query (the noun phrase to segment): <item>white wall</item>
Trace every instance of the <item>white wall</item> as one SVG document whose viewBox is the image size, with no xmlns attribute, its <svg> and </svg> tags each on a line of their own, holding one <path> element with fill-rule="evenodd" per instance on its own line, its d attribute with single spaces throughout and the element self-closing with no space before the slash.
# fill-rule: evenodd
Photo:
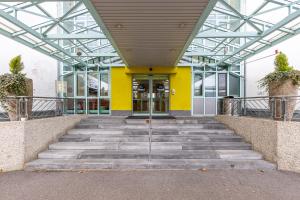
<svg viewBox="0 0 300 200">
<path fill-rule="evenodd" d="M 33 79 L 34 92 L 34 96 L 56 96 L 55 87 L 55 81 L 57 78 L 57 61 L 48 56 L 47 56 L 18 43 L 1 35 L 0 36 L 0 74 L 8 72 L 8 64 L 10 59 L 18 55 L 21 55 L 25 67 L 24 71 L 29 78 Z"/>
<path fill-rule="evenodd" d="M 252 62 L 250 61 L 253 61 L 257 59 L 262 58 L 266 56 L 274 54 L 276 49 L 283 52 L 284 53 L 288 56 L 290 65 L 294 67 L 296 69 L 300 70 L 300 35 L 299 35 L 292 38 L 261 53 L 255 56 L 250 58 L 247 62 L 251 62 L 247 64 L 247 83 L 246 95 L 249 96 L 260 96 L 268 94 L 262 89 L 258 89 L 258 81 L 264 77 L 267 74 L 273 71 L 274 69 L 274 61 L 275 55 L 258 61 Z"/>
</svg>

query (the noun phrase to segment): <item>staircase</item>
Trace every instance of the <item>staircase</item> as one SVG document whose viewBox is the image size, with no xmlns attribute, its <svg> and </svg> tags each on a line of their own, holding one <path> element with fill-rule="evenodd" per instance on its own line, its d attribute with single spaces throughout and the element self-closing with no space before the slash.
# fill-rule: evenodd
<svg viewBox="0 0 300 200">
<path fill-rule="evenodd" d="M 225 169 L 275 169 L 275 165 L 267 162 L 262 159 L 262 155 L 251 150 L 251 145 L 244 142 L 242 138 L 234 134 L 234 132 L 212 118 L 185 118 L 153 120 L 152 125 L 153 126 L 151 148 L 151 153 L 149 157 L 149 130 L 148 125 L 145 120 L 133 119 L 126 119 L 118 117 L 92 117 L 82 120 L 74 129 L 69 130 L 67 134 L 60 138 L 58 142 L 50 145 L 48 150 L 39 154 L 37 160 L 27 163 L 24 169 L 29 171 L 42 170 L 91 170 L 114 169 Z"/>
</svg>

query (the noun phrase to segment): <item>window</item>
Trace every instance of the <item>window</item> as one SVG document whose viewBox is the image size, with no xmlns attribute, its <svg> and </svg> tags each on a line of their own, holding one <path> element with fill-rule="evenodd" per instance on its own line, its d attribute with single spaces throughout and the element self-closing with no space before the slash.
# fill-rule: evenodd
<svg viewBox="0 0 300 200">
<path fill-rule="evenodd" d="M 64 76 L 64 81 L 65 81 L 67 85 L 66 88 L 67 86 L 66 96 L 69 97 L 74 97 L 73 85 L 74 85 L 73 73 L 71 74 L 67 74 L 69 75 Z"/>
<path fill-rule="evenodd" d="M 218 74 L 218 96 L 227 96 L 227 74 L 225 73 L 222 73 Z"/>
<path fill-rule="evenodd" d="M 78 73 L 77 76 L 77 96 L 85 96 L 85 73 Z"/>
<path fill-rule="evenodd" d="M 229 95 L 234 96 L 240 96 L 240 77 L 238 75 L 232 74 L 230 72 L 229 77 Z"/>
<path fill-rule="evenodd" d="M 201 73 L 196 73 L 198 74 L 194 74 L 194 96 L 203 96 L 203 74 Z"/>
<path fill-rule="evenodd" d="M 209 72 L 205 73 L 205 96 L 208 97 L 215 97 L 216 95 L 216 73 L 212 72 Z"/>
<path fill-rule="evenodd" d="M 92 72 L 94 73 L 88 73 L 88 84 L 87 82 L 88 96 L 91 97 L 97 97 L 98 95 L 98 73 L 96 72 Z"/>
<path fill-rule="evenodd" d="M 100 96 L 108 96 L 109 94 L 109 81 L 108 74 L 100 74 Z"/>
</svg>

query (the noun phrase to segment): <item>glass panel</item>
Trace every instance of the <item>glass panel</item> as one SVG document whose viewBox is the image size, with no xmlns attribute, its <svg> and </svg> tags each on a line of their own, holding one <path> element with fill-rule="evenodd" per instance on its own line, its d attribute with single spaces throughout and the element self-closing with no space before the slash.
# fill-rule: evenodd
<svg viewBox="0 0 300 200">
<path fill-rule="evenodd" d="M 86 100 L 84 99 L 76 99 L 76 113 L 79 114 L 85 114 L 86 112 L 85 113 L 86 109 Z"/>
<path fill-rule="evenodd" d="M 193 114 L 196 115 L 203 115 L 204 113 L 204 98 L 194 98 L 193 101 Z"/>
<path fill-rule="evenodd" d="M 205 96 L 208 97 L 215 97 L 216 95 L 216 73 L 215 73 L 209 72 L 211 73 L 205 73 Z"/>
<path fill-rule="evenodd" d="M 64 76 L 64 81 L 66 82 L 67 86 L 66 97 L 74 97 L 74 78 L 73 73 L 71 74 L 67 74 L 69 75 Z"/>
<path fill-rule="evenodd" d="M 204 71 L 204 66 L 198 66 L 193 68 L 194 72 L 200 72 Z"/>
<path fill-rule="evenodd" d="M 98 95 L 98 73 L 96 72 L 92 73 L 88 73 L 88 85 L 87 83 L 88 89 L 88 96 L 91 97 L 97 97 Z"/>
<path fill-rule="evenodd" d="M 64 104 L 65 112 L 68 114 L 74 114 L 74 108 L 75 110 L 74 103 L 74 99 L 66 99 L 64 100 Z"/>
<path fill-rule="evenodd" d="M 100 109 L 100 114 L 109 114 L 110 108 L 110 100 L 108 99 L 100 99 L 100 104 L 99 111 Z"/>
<path fill-rule="evenodd" d="M 100 96 L 108 96 L 109 94 L 109 85 L 108 74 L 100 74 Z"/>
<path fill-rule="evenodd" d="M 196 73 L 198 74 L 194 74 L 194 96 L 203 96 L 203 74 L 201 73 Z"/>
<path fill-rule="evenodd" d="M 225 73 L 220 73 L 222 74 L 218 74 L 218 96 L 227 96 L 227 74 Z"/>
<path fill-rule="evenodd" d="M 148 113 L 149 111 L 149 89 L 149 80 L 142 80 L 133 78 L 133 112 L 140 113 Z"/>
<path fill-rule="evenodd" d="M 216 71 L 216 66 L 205 65 L 205 70 L 208 71 Z"/>
<path fill-rule="evenodd" d="M 98 99 L 89 99 L 88 102 L 88 113 L 91 114 L 98 114 Z"/>
<path fill-rule="evenodd" d="M 106 73 L 104 72 L 108 73 L 109 71 L 109 67 L 99 67 L 99 71 L 103 73 Z"/>
<path fill-rule="evenodd" d="M 229 66 L 227 65 L 218 65 L 217 69 L 218 67 L 218 71 L 228 71 Z"/>
<path fill-rule="evenodd" d="M 232 74 L 229 74 L 229 95 L 234 96 L 240 96 L 240 77 Z"/>
<path fill-rule="evenodd" d="M 169 81 L 167 76 L 163 76 L 159 77 L 153 77 L 152 86 L 153 90 L 152 88 L 153 95 L 152 93 L 153 111 L 155 113 L 164 113 L 168 112 L 169 108 Z M 157 78 L 160 80 L 155 80 Z"/>
<path fill-rule="evenodd" d="M 232 65 L 231 67 L 231 71 L 240 71 L 240 65 Z"/>
<path fill-rule="evenodd" d="M 208 115 L 215 115 L 216 113 L 216 98 L 206 98 L 205 101 L 205 114 Z"/>
<path fill-rule="evenodd" d="M 83 73 L 78 73 L 77 76 L 77 96 L 85 96 L 85 74 Z"/>
</svg>

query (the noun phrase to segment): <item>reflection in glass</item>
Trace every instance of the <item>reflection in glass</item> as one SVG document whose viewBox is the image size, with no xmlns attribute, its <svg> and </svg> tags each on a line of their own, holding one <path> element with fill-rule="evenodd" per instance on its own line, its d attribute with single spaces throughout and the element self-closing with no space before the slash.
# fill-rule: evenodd
<svg viewBox="0 0 300 200">
<path fill-rule="evenodd" d="M 145 113 L 149 112 L 149 97 L 148 99 L 149 93 L 149 80 L 141 80 L 133 79 L 133 112 L 142 113 L 144 112 Z"/>
<path fill-rule="evenodd" d="M 76 113 L 79 114 L 85 114 L 86 108 L 86 100 L 84 99 L 76 99 Z"/>
<path fill-rule="evenodd" d="M 110 100 L 108 99 L 100 99 L 100 104 L 99 111 L 100 109 L 100 114 L 109 114 L 110 106 Z"/>
<path fill-rule="evenodd" d="M 88 113 L 91 114 L 98 114 L 98 99 L 89 99 L 88 102 Z"/>
<path fill-rule="evenodd" d="M 152 93 L 153 91 L 152 98 L 153 106 L 152 108 L 154 113 L 164 113 L 168 112 L 169 108 L 169 81 L 167 76 L 163 76 L 159 77 L 153 77 L 152 86 Z M 154 79 L 157 78 L 157 80 Z"/>
<path fill-rule="evenodd" d="M 108 96 L 109 94 L 109 85 L 108 74 L 100 74 L 100 96 Z"/>
<path fill-rule="evenodd" d="M 196 73 L 198 74 L 194 74 L 194 96 L 203 96 L 203 74 L 201 73 Z"/>
<path fill-rule="evenodd" d="M 77 96 L 85 96 L 85 74 L 83 73 L 78 73 L 77 76 Z"/>
<path fill-rule="evenodd" d="M 232 74 L 229 74 L 229 95 L 234 96 L 240 96 L 240 77 L 236 75 Z"/>
<path fill-rule="evenodd" d="M 226 96 L 227 94 L 227 74 L 225 73 L 221 73 L 219 74 L 218 75 L 218 96 Z"/>
<path fill-rule="evenodd" d="M 66 96 L 69 97 L 74 97 L 74 92 L 73 88 L 74 86 L 74 82 L 73 73 L 71 74 L 67 74 L 69 75 L 64 76 L 64 81 L 66 82 L 67 86 Z"/>
<path fill-rule="evenodd" d="M 205 74 L 205 96 L 208 97 L 215 97 L 216 95 L 216 73 L 210 72 L 206 73 Z"/>
<path fill-rule="evenodd" d="M 91 97 L 97 97 L 98 95 L 98 73 L 94 72 L 96 73 L 88 73 L 88 81 L 87 85 L 88 89 L 88 96 Z"/>
</svg>

